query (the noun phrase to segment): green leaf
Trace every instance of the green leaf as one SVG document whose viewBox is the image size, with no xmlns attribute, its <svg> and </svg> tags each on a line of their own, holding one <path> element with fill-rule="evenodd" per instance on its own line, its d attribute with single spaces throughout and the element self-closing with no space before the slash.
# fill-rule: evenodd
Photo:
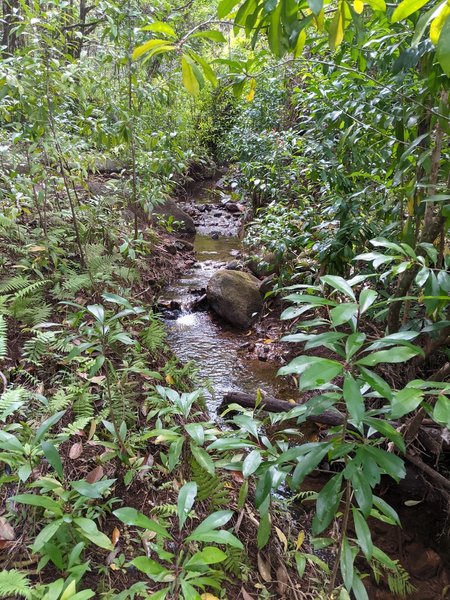
<svg viewBox="0 0 450 600">
<path fill-rule="evenodd" d="M 114 479 L 108 479 L 99 481 L 91 484 L 84 480 L 75 481 L 71 482 L 71 487 L 81 495 L 87 498 L 96 499 L 102 498 L 104 493 L 110 489 L 112 485 L 116 480 Z"/>
<path fill-rule="evenodd" d="M 220 19 L 222 19 L 228 15 L 235 6 L 239 4 L 241 0 L 221 0 L 218 5 L 217 12 L 219 20 Z"/>
<path fill-rule="evenodd" d="M 423 353 L 420 348 L 396 347 L 389 350 L 375 352 L 359 360 L 356 364 L 360 365 L 375 366 L 381 363 L 400 363 L 408 361 L 413 357 Z"/>
<path fill-rule="evenodd" d="M 205 30 L 207 31 L 203 31 L 195 33 L 190 37 L 205 38 L 215 42 L 222 43 L 226 43 L 226 40 L 227 41 L 222 32 L 215 30 Z"/>
<path fill-rule="evenodd" d="M 222 530 L 211 530 L 200 533 L 192 533 L 186 540 L 190 541 L 190 540 L 206 542 L 212 542 L 212 543 L 229 545 L 236 548 L 243 549 L 243 545 L 238 538 L 228 531 Z"/>
<path fill-rule="evenodd" d="M 367 2 L 375 12 L 376 11 L 386 12 L 386 7 L 385 0 L 367 0 Z"/>
<path fill-rule="evenodd" d="M 359 425 L 364 414 L 365 408 L 364 400 L 360 390 L 360 387 L 358 383 L 349 372 L 346 372 L 344 380 L 343 391 L 344 399 L 349 413 L 352 419 Z"/>
<path fill-rule="evenodd" d="M 164 34 L 169 36 L 175 38 L 177 37 L 176 33 L 172 27 L 166 23 L 160 21 L 156 21 L 146 26 L 141 28 L 142 31 L 150 31 Z"/>
<path fill-rule="evenodd" d="M 354 558 L 347 536 L 343 535 L 340 559 L 340 568 L 346 590 L 350 590 L 352 588 L 354 575 L 354 565 L 353 567 Z"/>
<path fill-rule="evenodd" d="M 204 548 L 200 551 L 195 553 L 184 565 L 186 569 L 194 571 L 199 567 L 212 564 L 216 564 L 223 561 L 227 559 L 227 554 L 218 548 L 210 546 Z"/>
<path fill-rule="evenodd" d="M 366 338 L 365 334 L 358 332 L 350 334 L 347 338 L 345 348 L 346 357 L 347 363 L 354 355 L 363 345 Z"/>
<path fill-rule="evenodd" d="M 145 556 L 141 556 L 132 560 L 131 563 L 139 570 L 149 576 L 152 580 L 157 581 L 163 581 L 166 576 L 171 572 L 157 562 Z"/>
<path fill-rule="evenodd" d="M 246 478 L 253 474 L 257 470 L 260 465 L 262 461 L 262 457 L 260 451 L 254 450 L 248 454 L 243 463 L 242 474 Z"/>
<path fill-rule="evenodd" d="M 393 426 L 386 422 L 382 420 L 371 417 L 364 417 L 363 421 L 371 427 L 376 431 L 377 431 L 390 440 L 403 452 L 405 451 L 405 444 L 402 436 Z"/>
<path fill-rule="evenodd" d="M 114 546 L 110 540 L 106 535 L 99 531 L 95 522 L 91 519 L 86 518 L 82 517 L 78 517 L 73 520 L 74 524 L 79 528 L 84 536 L 93 543 L 99 547 L 105 549 L 109 550 L 113 550 Z"/>
<path fill-rule="evenodd" d="M 59 503 L 52 499 L 47 496 L 42 495 L 38 496 L 34 494 L 19 494 L 10 498 L 15 501 L 23 504 L 45 508 L 45 509 L 50 511 L 57 515 L 62 515 L 63 511 Z"/>
<path fill-rule="evenodd" d="M 367 518 L 370 514 L 373 502 L 372 490 L 363 472 L 355 468 L 351 475 L 351 480 L 356 500 L 361 509 L 363 515 Z"/>
<path fill-rule="evenodd" d="M 448 428 L 450 428 L 450 399 L 443 395 L 439 395 L 436 402 L 433 412 L 433 418 L 435 421 L 444 425 Z"/>
<path fill-rule="evenodd" d="M 215 467 L 214 463 L 212 459 L 206 450 L 193 444 L 190 445 L 192 454 L 194 458 L 197 462 L 199 466 L 209 473 L 210 475 L 214 476 L 215 472 Z"/>
<path fill-rule="evenodd" d="M 301 484 L 306 476 L 313 471 L 322 460 L 327 453 L 330 447 L 330 443 L 325 443 L 325 445 L 317 444 L 313 451 L 309 452 L 306 456 L 302 457 L 294 470 L 292 477 L 291 487 L 295 492 Z"/>
<path fill-rule="evenodd" d="M 342 364 L 336 361 L 328 359 L 320 359 L 304 371 L 301 377 L 301 389 L 310 388 L 315 388 L 328 383 L 342 372 L 343 368 Z"/>
<path fill-rule="evenodd" d="M 162 537 L 168 539 L 172 539 L 172 536 L 168 533 L 167 529 L 134 508 L 125 507 L 114 511 L 113 514 L 122 522 L 127 525 L 140 527 L 156 533 Z"/>
<path fill-rule="evenodd" d="M 189 423 L 185 425 L 185 429 L 191 438 L 199 445 L 203 445 L 205 437 L 204 430 L 203 426 L 198 423 Z"/>
<path fill-rule="evenodd" d="M 35 443 L 39 442 L 48 430 L 60 420 L 66 412 L 65 410 L 56 413 L 47 419 L 41 424 L 36 433 L 35 438 Z"/>
<path fill-rule="evenodd" d="M 342 494 L 341 490 L 342 474 L 337 474 L 331 478 L 318 494 L 316 501 L 316 514 L 313 520 L 312 529 L 315 536 L 325 530 L 331 522 L 334 517 L 339 506 Z"/>
<path fill-rule="evenodd" d="M 320 278 L 321 281 L 325 283 L 349 297 L 353 300 L 356 301 L 354 293 L 351 287 L 345 279 L 339 276 L 325 275 Z"/>
<path fill-rule="evenodd" d="M 306 566 L 306 556 L 302 553 L 296 552 L 295 555 L 296 566 L 300 579 L 303 578 Z"/>
<path fill-rule="evenodd" d="M 194 482 L 188 482 L 182 486 L 179 492 L 177 504 L 177 510 L 179 522 L 179 527 L 180 531 L 182 530 L 185 522 L 191 510 L 195 500 L 197 493 L 197 484 Z"/>
<path fill-rule="evenodd" d="M 369 289 L 365 289 L 361 291 L 359 298 L 360 314 L 362 314 L 368 310 L 372 304 L 377 300 L 378 294 L 373 290 Z"/>
<path fill-rule="evenodd" d="M 261 518 L 258 528 L 257 535 L 257 546 L 259 550 L 265 547 L 270 537 L 271 527 L 271 522 L 269 514 L 265 513 Z"/>
<path fill-rule="evenodd" d="M 436 49 L 436 56 L 444 73 L 450 78 L 450 17 L 448 17 L 442 29 Z"/>
<path fill-rule="evenodd" d="M 358 542 L 364 554 L 369 561 L 372 557 L 373 551 L 373 544 L 371 535 L 369 527 L 365 518 L 361 514 L 359 510 L 353 507 L 352 509 L 353 515 L 354 524 Z"/>
<path fill-rule="evenodd" d="M 352 590 L 356 600 L 370 600 L 365 587 L 361 579 L 357 573 L 354 573 Z"/>
<path fill-rule="evenodd" d="M 51 522 L 46 526 L 42 529 L 35 539 L 32 548 L 33 552 L 39 552 L 43 547 L 56 533 L 63 523 L 63 519 L 58 519 Z"/>
<path fill-rule="evenodd" d="M 369 384 L 373 390 L 380 394 L 384 398 L 392 401 L 393 395 L 392 390 L 388 384 L 378 375 L 369 370 L 361 366 L 359 368 L 361 375 L 365 382 Z"/>
<path fill-rule="evenodd" d="M 394 454 L 373 446 L 367 445 L 365 447 L 365 452 L 373 457 L 378 466 L 388 475 L 398 481 L 404 477 L 406 473 L 403 460 Z"/>
<path fill-rule="evenodd" d="M 56 472 L 62 481 L 64 478 L 63 467 L 60 456 L 57 449 L 51 442 L 47 441 L 42 441 L 41 446 L 45 456 L 50 464 Z"/>
<path fill-rule="evenodd" d="M 87 311 L 93 315 L 94 317 L 98 322 L 103 324 L 105 319 L 105 313 L 104 309 L 102 305 L 88 305 L 87 307 Z"/>
<path fill-rule="evenodd" d="M 400 520 L 398 515 L 396 511 L 387 503 L 382 499 L 376 496 L 373 496 L 373 502 L 377 509 L 392 522 L 400 526 Z"/>
<path fill-rule="evenodd" d="M 392 418 L 397 419 L 414 410 L 418 407 L 423 399 L 423 393 L 420 389 L 409 387 L 405 387 L 404 389 L 395 393 L 392 402 L 392 409 L 391 414 Z"/>
<path fill-rule="evenodd" d="M 402 20 L 406 18 L 417 11 L 421 8 L 426 4 L 427 4 L 428 0 L 403 0 L 396 8 L 393 13 L 391 20 L 392 24 Z"/>
<path fill-rule="evenodd" d="M 330 315 L 332 323 L 336 327 L 352 320 L 357 315 L 358 311 L 358 305 L 355 303 L 343 303 L 330 310 Z"/>
<path fill-rule="evenodd" d="M 200 90 L 200 86 L 193 68 L 191 63 L 187 59 L 185 54 L 182 58 L 182 77 L 183 83 L 187 91 L 193 96 L 197 96 Z"/>
<path fill-rule="evenodd" d="M 206 78 L 213 86 L 213 87 L 217 87 L 218 81 L 213 69 L 207 61 L 200 56 L 195 53 L 190 49 L 189 54 L 193 60 L 197 62 L 201 67 Z"/>
<path fill-rule="evenodd" d="M 215 512 L 210 515 L 199 525 L 196 528 L 193 532 L 193 534 L 197 534 L 211 531 L 220 527 L 224 525 L 229 522 L 233 515 L 233 510 L 221 510 Z"/>
<path fill-rule="evenodd" d="M 308 5 L 314 15 L 318 16 L 323 7 L 323 0 L 307 0 Z"/>
</svg>

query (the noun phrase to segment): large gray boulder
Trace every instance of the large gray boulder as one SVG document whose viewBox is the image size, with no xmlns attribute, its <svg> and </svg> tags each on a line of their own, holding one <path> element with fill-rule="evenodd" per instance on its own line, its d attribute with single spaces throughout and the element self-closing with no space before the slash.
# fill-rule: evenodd
<svg viewBox="0 0 450 600">
<path fill-rule="evenodd" d="M 216 313 L 233 326 L 243 329 L 248 328 L 255 320 L 261 310 L 263 305 L 259 289 L 259 281 L 251 275 L 244 272 L 223 269 L 218 271 L 210 278 L 207 288 L 207 298 L 210 306 Z"/>
<path fill-rule="evenodd" d="M 153 214 L 161 215 L 165 218 L 173 217 L 173 220 L 179 223 L 176 229 L 177 232 L 183 234 L 193 237 L 196 232 L 195 225 L 192 217 L 179 207 L 176 202 L 170 199 L 166 199 L 164 203 L 156 205 L 153 210 Z"/>
</svg>

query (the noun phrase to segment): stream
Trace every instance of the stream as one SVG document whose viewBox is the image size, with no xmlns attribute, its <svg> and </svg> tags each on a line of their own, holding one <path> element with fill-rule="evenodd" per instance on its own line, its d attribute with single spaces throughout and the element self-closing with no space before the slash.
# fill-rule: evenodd
<svg viewBox="0 0 450 600">
<path fill-rule="evenodd" d="M 258 388 L 273 396 L 283 397 L 283 382 L 275 378 L 280 363 L 246 358 L 244 351 L 248 333 L 233 329 L 207 310 L 199 310 L 194 307 L 195 302 L 205 292 L 208 281 L 214 272 L 239 257 L 242 249 L 239 233 L 243 213 L 227 211 L 226 203 L 218 201 L 217 190 L 206 187 L 198 192 L 185 210 L 191 214 L 196 224 L 197 233 L 194 241 L 195 263 L 181 278 L 166 289 L 162 301 L 176 309 L 162 311 L 168 330 L 168 340 L 170 347 L 182 362 L 194 361 L 198 371 L 198 379 L 205 388 L 207 406 L 212 416 L 216 415 L 225 391 L 238 391 L 254 393 Z M 222 200 L 230 197 L 222 193 Z"/>
</svg>

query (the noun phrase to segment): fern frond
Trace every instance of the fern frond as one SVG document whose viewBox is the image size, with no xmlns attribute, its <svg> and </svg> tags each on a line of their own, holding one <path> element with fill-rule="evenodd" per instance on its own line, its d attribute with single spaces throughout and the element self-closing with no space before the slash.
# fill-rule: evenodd
<svg viewBox="0 0 450 600">
<path fill-rule="evenodd" d="M 7 329 L 6 320 L 5 320 L 3 315 L 0 314 L 0 360 L 2 360 L 6 358 L 7 352 Z"/>
<path fill-rule="evenodd" d="M 193 457 L 191 460 L 191 479 L 197 483 L 198 490 L 197 493 L 197 499 L 200 501 L 208 501 L 211 507 L 215 509 L 230 503 L 229 491 L 224 486 L 217 474 L 213 475 L 210 474 L 200 466 Z"/>
<path fill-rule="evenodd" d="M 3 393 L 0 397 L 0 421 L 5 422 L 8 416 L 9 416 L 22 407 L 25 402 L 28 393 L 22 386 L 17 388 L 8 390 Z"/>
<path fill-rule="evenodd" d="M 15 292 L 19 290 L 24 289 L 31 283 L 28 277 L 23 275 L 17 275 L 4 281 L 0 282 L 0 293 L 10 293 Z"/>
<path fill-rule="evenodd" d="M 14 569 L 9 570 L 4 570 L 0 572 L 0 598 L 22 597 L 30 600 L 32 596 L 30 582 L 26 576 L 18 570 Z"/>
<path fill-rule="evenodd" d="M 90 278 L 87 273 L 78 274 L 74 273 L 70 273 L 63 283 L 62 287 L 67 293 L 74 294 L 83 289 L 90 287 L 92 283 Z"/>
<path fill-rule="evenodd" d="M 245 552 L 241 549 L 230 547 L 227 550 L 227 558 L 222 564 L 223 570 L 241 580 L 243 580 L 249 568 L 247 556 Z"/>
<path fill-rule="evenodd" d="M 44 304 L 36 306 L 37 307 L 30 312 L 30 320 L 32 325 L 34 326 L 49 320 L 52 313 L 52 307 L 48 304 L 44 303 Z"/>
<path fill-rule="evenodd" d="M 173 504 L 162 504 L 153 507 L 150 511 L 152 515 L 156 515 L 163 518 L 169 518 L 177 515 L 177 505 Z"/>
<path fill-rule="evenodd" d="M 23 348 L 23 356 L 27 361 L 37 365 L 41 363 L 44 355 L 48 350 L 55 337 L 55 332 L 46 332 L 36 331 L 35 336 L 31 339 L 26 341 Z"/>
<path fill-rule="evenodd" d="M 15 298 L 24 298 L 34 294 L 39 290 L 43 288 L 50 281 L 46 280 L 40 280 L 18 290 L 15 295 Z"/>
<path fill-rule="evenodd" d="M 149 316 L 150 323 L 141 333 L 141 343 L 153 354 L 165 348 L 166 332 L 163 324 L 155 315 L 151 314 Z"/>
</svg>

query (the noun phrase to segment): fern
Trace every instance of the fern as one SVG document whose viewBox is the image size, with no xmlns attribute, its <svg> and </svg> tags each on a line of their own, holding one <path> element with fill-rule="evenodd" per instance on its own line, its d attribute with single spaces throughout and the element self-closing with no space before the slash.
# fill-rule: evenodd
<svg viewBox="0 0 450 600">
<path fill-rule="evenodd" d="M 50 348 L 55 336 L 55 332 L 44 332 L 36 331 L 34 337 L 25 342 L 23 349 L 23 357 L 29 362 L 36 365 L 40 365 L 42 361 L 43 356 L 47 353 Z"/>
<path fill-rule="evenodd" d="M 67 279 L 65 279 L 62 285 L 64 291 L 70 293 L 68 294 L 73 295 L 83 289 L 88 288 L 92 285 L 91 279 L 87 273 L 78 274 L 74 273 L 69 273 Z"/>
<path fill-rule="evenodd" d="M 24 298 L 33 295 L 38 291 L 42 289 L 50 281 L 46 280 L 41 280 L 30 284 L 18 290 L 15 295 L 15 299 L 18 298 Z"/>
<path fill-rule="evenodd" d="M 162 504 L 154 507 L 150 511 L 152 515 L 156 515 L 162 518 L 169 518 L 177 515 L 177 505 L 173 504 Z"/>
<path fill-rule="evenodd" d="M 9 416 L 22 407 L 25 401 L 27 395 L 27 391 L 21 387 L 16 388 L 8 390 L 3 393 L 0 397 L 0 421 L 5 422 L 8 416 Z"/>
<path fill-rule="evenodd" d="M 211 507 L 215 509 L 230 503 L 230 498 L 228 490 L 223 487 L 223 483 L 220 479 L 217 474 L 213 475 L 210 474 L 200 466 L 193 457 L 191 460 L 191 479 L 196 482 L 198 487 L 197 498 L 200 501 L 209 501 Z"/>
<path fill-rule="evenodd" d="M 2 360 L 6 358 L 7 352 L 7 327 L 6 322 L 3 315 L 0 314 L 0 360 Z"/>
<path fill-rule="evenodd" d="M 22 597 L 23 598 L 31 599 L 32 595 L 31 590 L 30 583 L 27 577 L 19 571 L 15 569 L 0 571 L 0 598 Z"/>
<path fill-rule="evenodd" d="M 242 549 L 231 547 L 227 548 L 227 556 L 226 560 L 222 563 L 222 567 L 225 571 L 239 579 L 242 580 L 245 578 L 246 573 L 249 569 L 248 561 L 246 553 Z"/>
<path fill-rule="evenodd" d="M 77 392 L 72 393 L 72 398 L 74 399 L 73 406 L 74 413 L 77 419 L 91 419 L 94 415 L 94 411 L 95 409 L 92 395 L 89 391 L 87 387 L 78 388 Z"/>
<path fill-rule="evenodd" d="M 62 429 L 62 434 L 72 436 L 79 434 L 80 431 L 84 430 L 87 426 L 92 420 L 92 416 L 88 418 L 81 418 L 77 419 Z"/>
<path fill-rule="evenodd" d="M 389 589 L 392 593 L 401 597 L 406 598 L 410 597 L 417 589 L 411 584 L 410 579 L 409 573 L 402 567 L 398 560 L 395 560 L 396 567 L 395 571 L 388 572 L 387 577 L 387 581 Z"/>
<path fill-rule="evenodd" d="M 72 400 L 72 396 L 66 393 L 66 389 L 62 388 L 58 389 L 54 396 L 49 400 L 49 411 L 54 414 L 67 408 L 71 404 Z"/>
<path fill-rule="evenodd" d="M 20 290 L 24 289 L 30 285 L 30 281 L 28 277 L 23 275 L 18 275 L 3 281 L 0 284 L 0 293 L 9 293 L 16 292 Z"/>
<path fill-rule="evenodd" d="M 150 324 L 141 332 L 141 340 L 143 345 L 153 354 L 155 354 L 159 351 L 165 348 L 166 332 L 163 324 L 156 316 L 151 313 L 149 317 Z"/>
</svg>

